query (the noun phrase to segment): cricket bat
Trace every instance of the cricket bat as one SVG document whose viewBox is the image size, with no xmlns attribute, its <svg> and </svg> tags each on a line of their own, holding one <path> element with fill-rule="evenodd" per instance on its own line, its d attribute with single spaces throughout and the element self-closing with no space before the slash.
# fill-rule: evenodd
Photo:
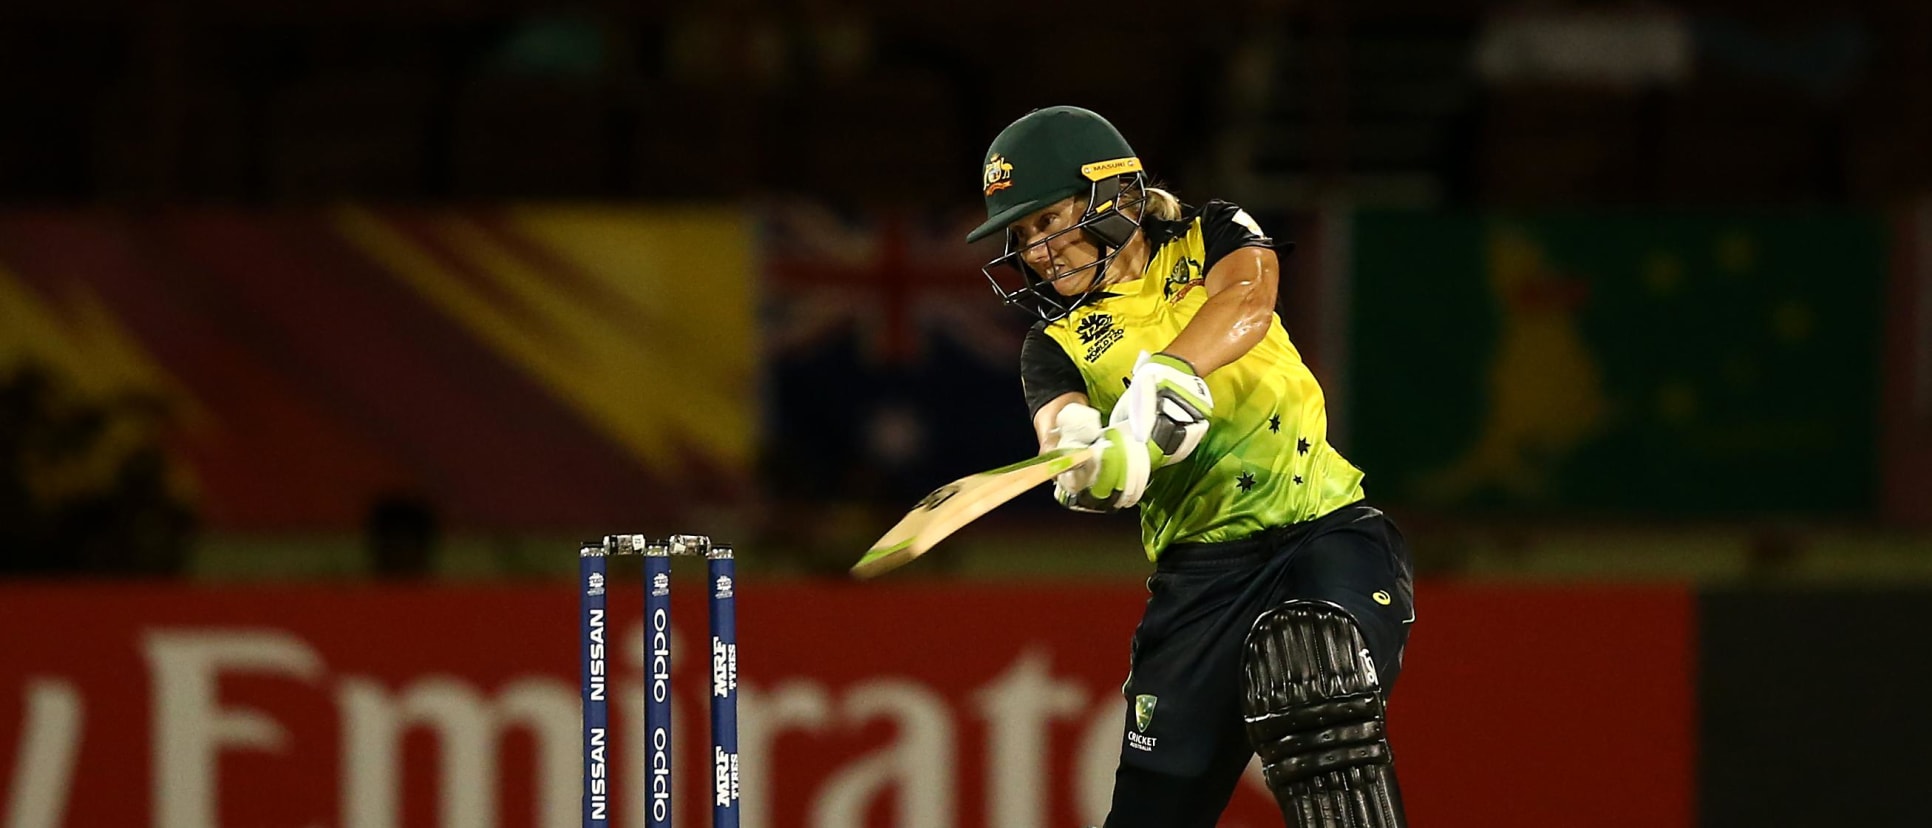
<svg viewBox="0 0 1932 828">
<path fill-rule="evenodd" d="M 1091 461 L 1100 450 L 1093 447 L 1073 447 L 1053 450 L 1017 463 L 968 476 L 940 487 L 920 500 L 907 515 L 883 535 L 851 570 L 855 578 L 868 579 L 895 569 L 915 559 L 964 526 L 1024 492 L 1050 480 L 1059 474 Z"/>
</svg>

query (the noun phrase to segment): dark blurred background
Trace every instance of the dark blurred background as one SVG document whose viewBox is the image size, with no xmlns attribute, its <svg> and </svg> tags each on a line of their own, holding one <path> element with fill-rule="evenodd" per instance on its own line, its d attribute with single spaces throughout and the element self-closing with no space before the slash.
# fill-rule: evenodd
<svg viewBox="0 0 1932 828">
<path fill-rule="evenodd" d="M 1786 2 L 1239 2 L 1184 9 L 1155 4 L 1071 4 L 1036 22 L 1027 4 L 807 2 L 630 3 L 408 2 L 395 3 L 21 2 L 3 9 L 9 122 L 2 183 L 15 203 L 151 201 L 262 205 L 346 198 L 420 202 L 506 198 L 740 198 L 786 193 L 842 202 L 936 207 L 962 201 L 957 176 L 998 128 L 1043 101 L 1078 100 L 1108 114 L 1169 177 L 1197 187 L 1295 203 L 1337 193 L 1360 201 L 1462 205 L 1884 204 L 1916 196 L 1926 184 L 1927 11 L 1907 0 L 1823 4 Z"/>
<path fill-rule="evenodd" d="M 1932 575 L 1925 472 L 1932 429 L 1923 193 L 1932 181 L 1932 8 L 1902 0 L 1833 4 L 1696 2 L 1086 4 L 1054 8 L 980 3 L 125 3 L 13 2 L 0 9 L 0 284 L 5 290 L 7 568 L 30 571 L 296 575 L 541 569 L 555 540 L 628 521 L 707 521 L 749 534 L 798 571 L 835 571 L 865 537 L 931 484 L 1030 450 L 1011 358 L 1024 320 L 995 306 L 958 234 L 978 209 L 971 185 L 985 141 L 1028 108 L 1069 101 L 1102 111 L 1186 200 L 1237 199 L 1299 248 L 1287 264 L 1281 314 L 1330 393 L 1336 441 L 1368 470 L 1371 495 L 1410 520 L 1429 569 L 1593 576 Z M 1130 526 L 1099 530 L 1028 504 L 968 536 L 954 567 L 1018 546 L 1059 550 L 1051 562 L 1132 562 Z M 1041 563 L 1030 551 L 993 568 Z"/>
<path fill-rule="evenodd" d="M 1932 7 L 1922 0 L 1475 3 L 1409 0 L 1190 3 L 810 0 L 548 4 L 510 0 L 10 0 L 0 4 L 0 576 L 0 627 L 23 643 L 45 618 L 105 615 L 93 640 L 118 653 L 215 602 L 231 621 L 297 629 L 338 663 L 379 656 L 489 684 L 502 668 L 564 671 L 545 634 L 463 663 L 435 661 L 446 636 L 354 624 L 435 607 L 522 608 L 555 598 L 577 540 L 615 532 L 699 532 L 737 542 L 747 582 L 768 582 L 800 624 L 749 631 L 834 693 L 854 676 L 924 669 L 861 653 L 862 669 L 818 667 L 820 607 L 893 606 L 894 586 L 838 586 L 857 555 L 932 486 L 1034 451 L 1016 372 L 1025 318 L 999 306 L 977 268 L 996 252 L 960 241 L 978 219 L 981 152 L 1001 127 L 1035 107 L 1077 103 L 1107 115 L 1183 201 L 1237 200 L 1295 252 L 1285 260 L 1279 313 L 1327 392 L 1331 438 L 1408 532 L 1424 580 L 1402 732 L 1416 809 L 1435 825 L 1918 825 L 1924 739 L 1932 512 Z M 897 577 L 986 606 L 985 582 L 1081 583 L 1134 608 L 1146 568 L 1132 517 L 1068 516 L 1036 492 L 971 527 Z M 58 725 L 81 697 L 45 676 L 90 676 L 92 699 L 146 687 L 57 647 L 1 662 L 0 712 L 30 710 L 39 780 L 59 764 Z M 932 620 L 974 657 L 1029 681 L 1036 645 L 965 616 Z M 1080 608 L 1018 594 L 988 619 L 1056 631 Z M 977 716 L 979 675 L 921 678 L 953 696 L 959 723 Z M 88 768 L 150 752 L 95 727 Z M 1097 657 L 1087 670 L 1104 726 L 1116 664 Z M 153 603 L 119 603 L 97 579 L 143 579 Z M 289 707 L 278 719 L 331 735 L 333 717 Z M 303 589 L 406 583 L 305 604 Z M 477 595 L 454 582 L 517 580 L 527 592 Z M 322 777 L 272 765 L 258 791 Z M 1103 791 L 1111 742 L 1084 743 Z M 29 789 L 11 813 L 60 814 Z M 572 699 L 557 684 L 549 698 L 569 731 Z M 550 819 L 568 820 L 573 791 L 556 789 Z M 405 683 L 418 674 L 393 666 L 355 668 Z"/>
</svg>

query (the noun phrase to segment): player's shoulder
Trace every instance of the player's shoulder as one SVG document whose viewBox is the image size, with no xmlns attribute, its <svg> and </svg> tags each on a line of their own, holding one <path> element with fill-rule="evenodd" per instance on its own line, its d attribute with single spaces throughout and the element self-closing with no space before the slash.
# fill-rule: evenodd
<svg viewBox="0 0 1932 828">
<path fill-rule="evenodd" d="M 1178 217 L 1172 220 L 1149 218 L 1143 223 L 1143 231 L 1156 247 L 1184 237 L 1198 224 L 1204 235 L 1213 235 L 1233 227 L 1244 229 L 1258 237 L 1266 237 L 1243 208 L 1232 202 L 1220 199 L 1210 199 L 1198 205 L 1183 204 Z"/>
<path fill-rule="evenodd" d="M 1191 215 L 1207 220 L 1226 220 L 1238 213 L 1242 212 L 1242 208 L 1233 202 L 1221 199 L 1210 199 L 1197 206 L 1186 206 L 1183 210 L 1183 215 Z"/>
<path fill-rule="evenodd" d="M 1264 232 L 1257 221 L 1241 206 L 1232 202 L 1223 200 L 1211 200 L 1198 207 L 1198 217 L 1204 233 L 1229 232 L 1248 235 L 1262 239 L 1268 238 L 1268 234 Z"/>
<path fill-rule="evenodd" d="M 1076 311 L 1055 318 L 1051 320 L 1040 320 L 1033 322 L 1026 334 L 1025 341 L 1028 345 L 1039 345 L 1054 341 L 1056 334 L 1064 335 L 1071 330 L 1072 320 L 1081 314 Z"/>
</svg>

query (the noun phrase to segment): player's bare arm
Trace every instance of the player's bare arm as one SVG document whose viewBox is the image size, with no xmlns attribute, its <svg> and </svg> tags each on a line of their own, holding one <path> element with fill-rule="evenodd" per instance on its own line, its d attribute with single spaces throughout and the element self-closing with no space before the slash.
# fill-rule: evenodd
<svg viewBox="0 0 1932 828">
<path fill-rule="evenodd" d="M 1164 352 L 1188 362 L 1199 376 L 1206 376 L 1246 354 L 1264 338 L 1272 323 L 1278 287 L 1278 256 L 1273 250 L 1261 247 L 1242 248 L 1217 262 L 1204 279 L 1208 299 Z"/>
</svg>

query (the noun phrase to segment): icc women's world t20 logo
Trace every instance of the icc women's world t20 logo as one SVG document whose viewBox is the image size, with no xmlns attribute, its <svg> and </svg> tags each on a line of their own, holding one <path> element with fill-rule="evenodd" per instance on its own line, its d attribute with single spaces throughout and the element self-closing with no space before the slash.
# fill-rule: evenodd
<svg viewBox="0 0 1932 828">
<path fill-rule="evenodd" d="M 1113 345 L 1124 337 L 1125 332 L 1116 325 L 1111 315 L 1104 313 L 1097 313 L 1086 316 L 1078 322 L 1075 331 L 1082 344 L 1087 346 L 1085 360 L 1090 363 L 1096 360 Z"/>
</svg>

